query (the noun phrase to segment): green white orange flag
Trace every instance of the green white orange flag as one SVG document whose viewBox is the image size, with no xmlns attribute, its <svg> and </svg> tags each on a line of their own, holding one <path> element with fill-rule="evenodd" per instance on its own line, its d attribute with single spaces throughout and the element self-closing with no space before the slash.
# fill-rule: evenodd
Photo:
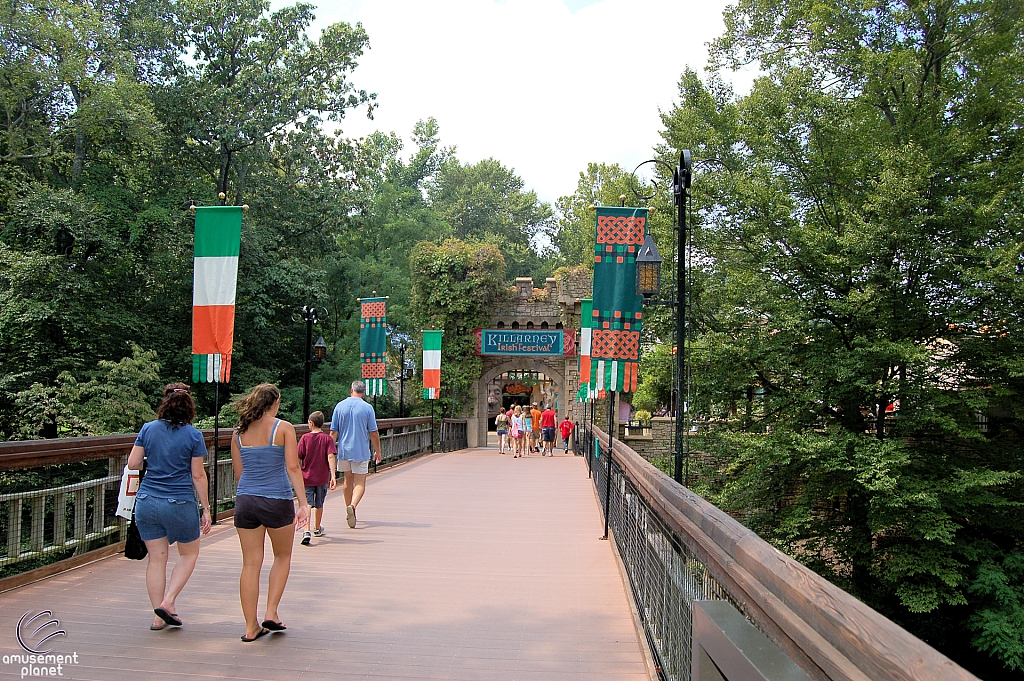
<svg viewBox="0 0 1024 681">
<path fill-rule="evenodd" d="M 194 255 L 193 331 L 192 336 L 193 382 L 228 382 L 230 377 L 238 262 L 242 221 L 242 208 L 235 206 L 210 206 L 196 208 Z"/>
<path fill-rule="evenodd" d="M 439 398 L 440 386 L 441 349 L 443 330 L 423 330 L 423 399 L 435 399 Z"/>
<path fill-rule="evenodd" d="M 386 370 L 386 297 L 376 297 L 359 299 L 361 307 L 360 330 L 360 348 L 361 380 L 365 383 L 368 396 L 385 395 L 387 387 Z"/>
<path fill-rule="evenodd" d="M 648 210 L 646 208 L 618 207 L 598 207 L 596 211 L 596 234 L 591 321 L 592 331 L 590 348 L 591 366 L 591 386 L 599 392 L 604 390 L 632 392 L 638 387 L 640 338 L 642 325 L 642 297 L 636 293 L 636 256 L 644 241 Z"/>
<path fill-rule="evenodd" d="M 592 299 L 581 299 L 581 326 L 579 360 L 579 369 L 578 373 L 580 385 L 577 395 L 577 402 L 586 402 L 596 397 L 595 391 L 591 391 L 591 384 L 590 380 L 591 372 L 592 316 Z"/>
</svg>

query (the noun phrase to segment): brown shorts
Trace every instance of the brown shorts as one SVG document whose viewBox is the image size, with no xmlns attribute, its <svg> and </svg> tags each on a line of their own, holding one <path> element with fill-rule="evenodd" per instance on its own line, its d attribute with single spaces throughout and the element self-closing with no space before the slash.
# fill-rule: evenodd
<svg viewBox="0 0 1024 681">
<path fill-rule="evenodd" d="M 270 498 L 250 495 L 238 495 L 235 500 L 234 517 L 234 527 L 244 529 L 255 529 L 262 526 L 272 529 L 276 529 L 294 523 L 295 519 L 294 501 L 290 500 Z"/>
</svg>

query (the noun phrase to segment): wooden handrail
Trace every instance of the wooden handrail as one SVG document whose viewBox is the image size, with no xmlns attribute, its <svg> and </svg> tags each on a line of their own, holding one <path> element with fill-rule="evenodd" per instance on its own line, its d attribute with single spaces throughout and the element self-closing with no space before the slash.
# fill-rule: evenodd
<svg viewBox="0 0 1024 681">
<path fill-rule="evenodd" d="M 753 622 L 813 678 L 834 681 L 873 681 L 881 678 L 902 681 L 978 681 L 976 677 L 909 632 L 774 547 L 720 509 L 671 479 L 619 440 L 614 441 L 613 458 L 662 519 L 706 566 L 710 574 L 729 591 Z M 607 435 L 595 426 L 593 430 L 607 446 Z"/>
<path fill-rule="evenodd" d="M 128 453 L 135 442 L 136 434 L 117 435 L 0 442 L 0 470 L 15 470 L 67 463 L 74 463 L 107 458 Z M 430 423 L 430 417 L 410 417 L 377 420 L 379 431 Z M 232 430 L 226 427 L 220 429 L 219 445 L 223 448 L 229 447 Z M 214 436 L 213 429 L 202 430 L 208 449 L 213 447 Z M 308 432 L 307 424 L 299 424 L 294 426 L 298 435 Z"/>
</svg>

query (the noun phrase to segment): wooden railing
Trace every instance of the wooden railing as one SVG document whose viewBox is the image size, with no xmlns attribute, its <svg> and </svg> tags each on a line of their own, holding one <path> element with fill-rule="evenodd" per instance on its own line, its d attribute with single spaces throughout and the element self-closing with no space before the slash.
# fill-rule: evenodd
<svg viewBox="0 0 1024 681">
<path fill-rule="evenodd" d="M 0 443 L 0 471 L 25 471 L 60 464 L 106 460 L 106 474 L 72 484 L 0 495 L 0 589 L 4 578 L 49 562 L 74 557 L 123 541 L 127 523 L 115 514 L 121 474 L 136 437 L 132 434 L 79 438 L 6 442 Z M 379 419 L 382 467 L 432 450 L 431 418 Z M 217 497 L 220 519 L 231 515 L 234 498 L 235 482 L 230 455 L 231 429 L 220 429 L 217 468 Z M 212 493 L 214 432 L 206 429 L 203 433 L 208 452 L 206 467 Z M 295 426 L 298 436 L 308 432 L 308 425 Z"/>
<path fill-rule="evenodd" d="M 609 505 L 611 531 L 631 584 L 637 609 L 663 678 L 687 680 L 700 663 L 692 632 L 696 604 L 706 600 L 729 601 L 811 679 L 822 681 L 977 681 L 973 675 L 907 631 L 772 546 L 724 512 L 667 476 L 623 443 L 615 440 L 613 456 L 607 457 L 607 435 L 598 428 L 583 425 L 581 441 L 602 505 Z M 595 449 L 594 434 L 600 447 Z"/>
<path fill-rule="evenodd" d="M 468 423 L 466 419 L 443 419 L 440 423 L 440 440 L 439 451 L 446 452 L 460 450 L 468 447 L 468 436 L 467 425 Z"/>
</svg>

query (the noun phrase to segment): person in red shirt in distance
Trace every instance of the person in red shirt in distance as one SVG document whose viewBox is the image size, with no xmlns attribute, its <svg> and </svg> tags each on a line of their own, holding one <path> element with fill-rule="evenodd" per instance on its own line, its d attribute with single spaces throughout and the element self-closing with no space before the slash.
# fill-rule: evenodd
<svg viewBox="0 0 1024 681">
<path fill-rule="evenodd" d="M 553 451 L 555 436 L 555 430 L 556 416 L 549 403 L 545 408 L 540 417 L 540 422 L 544 451 L 547 456 L 553 456 Z"/>
<path fill-rule="evenodd" d="M 301 541 L 301 545 L 310 545 L 312 536 L 321 537 L 325 533 L 322 525 L 324 501 L 328 491 L 336 488 L 337 447 L 334 440 L 329 434 L 322 431 L 324 416 L 322 412 L 316 411 L 309 415 L 308 425 L 311 431 L 303 435 L 299 441 L 297 451 L 301 466 L 306 497 L 311 509 L 305 532 Z"/>
<path fill-rule="evenodd" d="M 568 450 L 570 436 L 574 428 L 574 424 L 568 419 L 568 414 L 566 414 L 563 421 L 559 424 L 559 428 L 563 443 L 565 453 L 567 454 Z"/>
</svg>

